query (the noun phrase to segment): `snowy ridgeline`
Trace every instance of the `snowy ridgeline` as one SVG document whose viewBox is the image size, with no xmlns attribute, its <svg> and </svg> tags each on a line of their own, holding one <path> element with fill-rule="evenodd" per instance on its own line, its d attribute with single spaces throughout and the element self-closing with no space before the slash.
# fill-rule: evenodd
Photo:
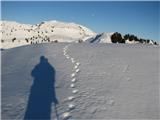
<svg viewBox="0 0 160 120">
<path fill-rule="evenodd" d="M 80 44 L 55 43 L 51 44 L 40 44 L 21 47 L 6 50 L 2 52 L 2 119 L 45 118 L 51 117 L 52 120 L 81 119 L 125 119 L 129 120 L 134 119 L 145 120 L 160 119 L 159 112 L 159 74 L 158 67 L 159 63 L 158 52 L 160 48 L 157 46 L 138 44 L 134 45 L 124 44 L 86 44 L 84 43 Z M 50 80 L 50 74 L 54 74 L 54 83 L 53 88 L 48 87 L 53 83 L 48 81 Z M 48 90 L 44 95 L 43 90 Z M 49 100 L 53 97 L 52 101 Z"/>
<path fill-rule="evenodd" d="M 42 22 L 39 24 L 33 25 L 25 24 L 21 24 L 16 22 L 6 21 L 0 21 L 0 25 L 1 31 L 0 29 L 1 44 L 1 48 L 4 49 L 11 48 L 19 46 L 33 44 L 57 42 L 78 42 L 80 43 L 85 41 L 91 43 L 129 43 L 133 44 L 137 43 L 150 44 L 158 44 L 152 40 L 138 39 L 136 36 L 132 35 L 128 35 L 128 34 L 124 36 L 116 32 L 109 33 L 103 32 L 105 33 L 98 34 L 89 29 L 88 28 L 78 24 L 72 23 L 68 23 L 56 21 L 48 21 Z"/>
<path fill-rule="evenodd" d="M 73 23 L 67 23 L 55 21 L 51 21 L 41 22 L 40 24 L 32 25 L 22 24 L 15 22 L 3 21 L 2 20 L 0 24 L 1 26 L 1 38 L 2 48 L 10 48 L 23 45 L 30 44 L 34 44 L 50 42 L 75 42 L 82 41 L 96 35 L 96 33 L 85 27 L 84 26 Z"/>
</svg>

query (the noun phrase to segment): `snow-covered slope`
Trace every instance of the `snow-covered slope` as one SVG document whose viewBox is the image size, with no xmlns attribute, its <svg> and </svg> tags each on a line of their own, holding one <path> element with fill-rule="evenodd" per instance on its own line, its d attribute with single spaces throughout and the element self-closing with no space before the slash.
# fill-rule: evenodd
<svg viewBox="0 0 160 120">
<path fill-rule="evenodd" d="M 21 24 L 16 22 L 6 21 L 0 21 L 0 28 L 1 48 L 4 49 L 16 47 L 24 45 L 33 44 L 45 43 L 58 42 L 81 42 L 85 41 L 91 43 L 112 43 L 111 38 L 112 35 L 119 32 L 108 33 L 106 32 L 98 34 L 94 32 L 88 28 L 78 24 L 73 23 L 69 23 L 57 21 L 53 20 L 54 21 L 46 21 L 42 22 L 39 24 L 33 25 L 25 24 Z M 147 40 L 143 39 L 143 41 L 141 40 L 142 42 L 134 40 L 129 41 L 129 39 L 127 39 L 126 38 L 125 43 L 134 44 L 138 43 L 150 44 L 154 44 L 156 43 L 152 40 L 148 40 L 150 41 L 147 43 Z M 122 34 L 122 39 L 124 39 L 124 37 Z"/>
<path fill-rule="evenodd" d="M 68 23 L 56 21 L 49 21 L 41 22 L 40 24 L 32 25 L 22 24 L 15 22 L 6 21 L 2 21 L 0 22 L 1 30 L 1 41 L 2 45 L 1 48 L 10 48 L 28 44 L 40 43 L 49 42 L 78 42 L 79 40 L 83 41 L 95 35 L 96 33 L 85 27 L 81 25 L 73 23 Z"/>
<path fill-rule="evenodd" d="M 113 33 L 109 33 L 103 32 L 105 33 L 97 34 L 98 35 L 91 37 L 93 38 L 89 38 L 88 40 L 85 41 L 92 43 L 112 43 L 111 39 L 111 35 L 113 35 Z"/>
<path fill-rule="evenodd" d="M 120 33 L 116 32 L 109 33 L 105 32 L 102 33 L 98 34 L 86 40 L 86 42 L 93 43 L 113 43 L 112 40 L 112 35 L 117 34 L 117 33 L 120 34 L 121 36 L 124 41 L 124 43 L 131 44 L 139 44 L 139 43 L 144 44 L 148 44 L 152 45 L 150 44 L 154 45 L 152 44 L 158 45 L 158 42 L 156 42 L 152 40 L 147 40 L 143 39 L 143 40 L 141 43 L 139 38 L 139 40 L 134 39 L 130 41 L 129 39 L 125 39 L 124 38 L 124 35 L 122 35 Z M 122 43 L 120 42 L 116 41 L 118 42 L 116 43 Z M 150 42 L 147 42 L 148 41 Z"/>
<path fill-rule="evenodd" d="M 23 119 L 27 111 L 31 110 L 32 113 L 41 111 L 46 112 L 46 107 L 42 106 L 45 105 L 49 108 L 51 107 L 52 111 L 48 110 L 48 115 L 51 115 L 52 120 L 59 118 L 58 120 L 67 120 L 64 118 L 79 119 L 106 119 L 104 120 L 113 119 L 125 119 L 129 120 L 136 119 L 151 120 L 155 119 L 156 120 L 160 119 L 159 112 L 159 67 L 158 69 L 159 61 L 158 54 L 159 46 L 154 46 L 139 44 L 135 45 L 123 44 L 90 44 L 84 43 L 80 44 L 54 43 L 49 43 L 47 44 L 37 44 L 9 49 L 2 52 L 2 85 L 1 83 L 2 91 L 2 119 Z M 45 56 L 45 59 L 48 59 L 48 63 L 55 69 L 55 87 L 56 95 L 54 91 L 46 86 L 49 78 L 50 68 L 47 72 L 44 66 L 45 62 L 40 62 L 41 56 Z M 41 93 L 40 97 L 36 97 L 38 90 L 42 90 L 45 89 L 58 100 L 59 104 L 55 106 L 54 105 L 55 100 L 51 105 L 48 99 L 49 95 Z M 32 110 L 26 107 L 32 103 Z M 37 70 L 31 77 L 31 73 L 37 69 Z M 34 74 L 39 78 L 34 80 Z M 35 82 L 42 79 L 41 83 Z M 40 105 L 41 101 L 43 104 Z M 43 114 L 38 114 L 38 116 Z"/>
</svg>

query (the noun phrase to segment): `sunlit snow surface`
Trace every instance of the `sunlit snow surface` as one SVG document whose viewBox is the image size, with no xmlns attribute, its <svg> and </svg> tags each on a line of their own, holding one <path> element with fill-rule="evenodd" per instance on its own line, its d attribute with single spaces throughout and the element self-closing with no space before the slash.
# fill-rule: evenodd
<svg viewBox="0 0 160 120">
<path fill-rule="evenodd" d="M 52 107 L 52 111 L 50 114 L 52 119 L 85 119 L 159 119 L 159 72 L 159 61 L 158 54 L 159 48 L 158 46 L 150 45 L 106 44 L 74 44 L 57 43 L 53 44 L 42 44 L 19 47 L 2 51 L 2 119 L 23 119 L 25 113 L 31 86 L 33 83 L 33 79 L 31 76 L 31 72 L 38 63 L 41 55 L 45 56 L 56 72 L 56 85 L 55 83 L 56 94 L 59 104 L 55 106 L 53 103 Z M 58 114 L 56 116 L 56 109 Z M 67 49 L 63 49 L 67 46 Z"/>
</svg>

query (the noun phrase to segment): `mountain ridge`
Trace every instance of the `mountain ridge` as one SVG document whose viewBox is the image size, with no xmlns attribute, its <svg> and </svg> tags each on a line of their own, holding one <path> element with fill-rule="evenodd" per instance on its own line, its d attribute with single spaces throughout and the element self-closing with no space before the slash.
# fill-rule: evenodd
<svg viewBox="0 0 160 120">
<path fill-rule="evenodd" d="M 86 27 L 82 25 L 74 23 L 75 22 L 64 22 L 53 20 L 49 20 L 51 21 L 44 21 L 38 24 L 33 25 L 29 24 L 17 23 L 19 22 L 13 21 L 0 21 L 0 25 L 1 29 L 0 33 L 1 41 L 1 49 L 13 48 L 14 47 L 31 44 L 36 44 L 50 42 L 80 42 L 99 43 L 122 43 L 124 42 L 115 41 L 113 40 L 115 39 L 119 39 L 116 35 L 120 35 L 115 32 L 109 33 L 105 32 L 101 33 L 97 33 Z M 152 40 L 148 40 L 148 41 L 144 39 L 140 40 L 135 40 L 136 36 L 132 35 L 131 34 L 131 38 L 127 38 L 124 43 L 130 43 L 134 44 L 136 43 L 153 44 L 157 44 Z M 120 34 L 121 35 L 121 36 L 120 40 L 124 39 L 124 36 Z M 112 39 L 112 35 L 116 34 L 114 39 Z"/>
</svg>

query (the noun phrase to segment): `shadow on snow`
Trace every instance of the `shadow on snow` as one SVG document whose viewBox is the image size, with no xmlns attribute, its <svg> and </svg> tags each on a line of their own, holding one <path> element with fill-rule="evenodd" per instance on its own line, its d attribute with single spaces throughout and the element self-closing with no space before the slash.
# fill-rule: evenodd
<svg viewBox="0 0 160 120">
<path fill-rule="evenodd" d="M 25 114 L 24 119 L 25 120 L 33 120 L 37 119 L 50 120 L 52 103 L 54 103 L 55 111 L 57 119 L 58 117 L 58 116 L 56 108 L 56 104 L 58 104 L 58 101 L 56 97 L 55 88 L 55 72 L 54 67 L 52 67 L 50 63 L 49 64 L 48 59 L 43 56 L 40 57 L 40 62 L 36 65 L 34 69 L 32 70 L 31 75 L 34 79 L 33 85 L 31 86 L 30 93 L 28 101 L 28 103 Z"/>
</svg>

